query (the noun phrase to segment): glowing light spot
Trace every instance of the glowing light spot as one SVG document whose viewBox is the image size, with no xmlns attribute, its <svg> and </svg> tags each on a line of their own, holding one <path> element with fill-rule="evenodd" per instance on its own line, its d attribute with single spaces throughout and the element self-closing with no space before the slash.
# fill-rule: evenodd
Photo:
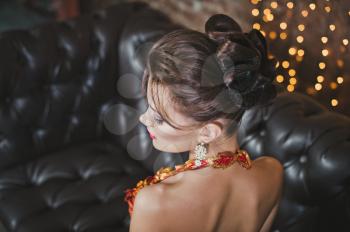
<svg viewBox="0 0 350 232">
<path fill-rule="evenodd" d="M 266 16 L 268 21 L 273 21 L 274 17 L 274 15 L 272 14 L 270 14 Z"/>
<path fill-rule="evenodd" d="M 293 92 L 295 88 L 294 85 L 289 84 L 287 87 L 287 89 L 289 92 Z"/>
<path fill-rule="evenodd" d="M 303 24 L 299 24 L 298 27 L 299 32 L 300 31 L 304 31 L 305 29 L 305 25 Z"/>
<path fill-rule="evenodd" d="M 276 81 L 280 83 L 282 83 L 284 81 L 284 77 L 281 75 L 277 75 L 276 77 Z"/>
<path fill-rule="evenodd" d="M 269 37 L 272 39 L 276 39 L 277 35 L 276 32 L 272 31 L 269 33 Z"/>
<path fill-rule="evenodd" d="M 283 61 L 282 64 L 283 69 L 284 68 L 288 68 L 290 64 L 288 61 Z"/>
<path fill-rule="evenodd" d="M 291 47 L 289 50 L 289 54 L 291 55 L 295 55 L 297 51 L 295 47 Z"/>
<path fill-rule="evenodd" d="M 338 100 L 336 99 L 332 99 L 331 102 L 332 107 L 333 106 L 337 106 L 338 104 Z"/>
<path fill-rule="evenodd" d="M 331 82 L 329 85 L 332 90 L 336 89 L 337 87 L 337 83 L 335 82 Z"/>
<path fill-rule="evenodd" d="M 277 69 L 279 67 L 280 63 L 278 60 L 275 66 Z"/>
<path fill-rule="evenodd" d="M 297 79 L 294 77 L 293 77 L 289 79 L 290 84 L 295 85 L 297 83 Z"/>
<path fill-rule="evenodd" d="M 261 29 L 261 25 L 258 23 L 254 23 L 253 25 L 253 29 L 260 30 Z"/>
<path fill-rule="evenodd" d="M 303 10 L 301 13 L 303 17 L 307 17 L 308 15 L 308 11 L 307 10 Z"/>
<path fill-rule="evenodd" d="M 285 30 L 287 27 L 287 23 L 285 22 L 281 22 L 280 24 L 280 28 L 283 30 Z"/>
<path fill-rule="evenodd" d="M 303 49 L 298 49 L 297 54 L 300 56 L 304 56 L 305 53 Z"/>
<path fill-rule="evenodd" d="M 266 15 L 263 16 L 263 21 L 265 22 L 269 22 L 269 21 Z"/>
<path fill-rule="evenodd" d="M 271 8 L 276 9 L 278 7 L 278 3 L 276 1 L 272 1 L 274 2 L 270 2 L 272 3 L 270 4 Z"/>
<path fill-rule="evenodd" d="M 289 75 L 291 76 L 295 76 L 296 72 L 294 69 L 290 69 L 288 72 Z"/>
<path fill-rule="evenodd" d="M 321 69 L 325 69 L 326 65 L 324 62 L 320 62 L 319 65 L 320 70 Z"/>
<path fill-rule="evenodd" d="M 323 77 L 325 76 L 320 75 L 318 76 L 317 77 L 317 81 L 321 83 L 322 82 L 323 82 L 325 78 Z"/>
<path fill-rule="evenodd" d="M 284 40 L 287 38 L 287 33 L 283 32 L 281 34 L 280 32 L 280 37 L 283 41 Z"/>
<path fill-rule="evenodd" d="M 299 36 L 298 35 L 296 39 L 298 43 L 302 43 L 304 41 L 304 37 L 300 35 Z"/>
<path fill-rule="evenodd" d="M 337 66 L 341 68 L 342 67 L 344 66 L 344 61 L 340 59 L 337 59 L 336 64 L 337 62 Z"/>
<path fill-rule="evenodd" d="M 343 83 L 344 80 L 343 77 L 340 76 L 338 77 L 337 78 L 338 85 L 339 84 Z"/>
<path fill-rule="evenodd" d="M 320 91 L 322 89 L 322 85 L 320 83 L 316 83 L 315 85 L 315 89 L 318 91 Z"/>
<path fill-rule="evenodd" d="M 256 9 L 253 9 L 251 13 L 252 13 L 253 16 L 258 16 L 259 14 L 259 10 L 255 8 Z"/>
<path fill-rule="evenodd" d="M 323 49 L 322 51 L 322 55 L 325 56 L 326 56 L 330 53 L 329 52 L 327 49 Z"/>
<path fill-rule="evenodd" d="M 316 4 L 312 3 L 310 5 L 309 3 L 309 7 L 311 10 L 315 10 L 316 8 Z"/>
<path fill-rule="evenodd" d="M 265 9 L 264 9 L 263 13 L 266 15 L 270 15 L 271 14 L 271 10 L 267 8 Z"/>
</svg>

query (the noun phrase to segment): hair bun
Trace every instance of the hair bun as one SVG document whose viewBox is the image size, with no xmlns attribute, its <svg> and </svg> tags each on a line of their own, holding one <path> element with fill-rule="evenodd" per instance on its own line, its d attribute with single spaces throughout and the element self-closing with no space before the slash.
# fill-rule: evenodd
<svg viewBox="0 0 350 232">
<path fill-rule="evenodd" d="M 261 55 L 261 57 L 265 57 L 267 56 L 266 51 L 267 51 L 267 47 L 265 38 L 261 33 L 260 31 L 256 29 L 252 29 L 249 33 L 244 33 L 245 35 L 251 42 L 254 46 L 259 52 Z"/>
<path fill-rule="evenodd" d="M 217 63 L 223 74 L 223 81 L 228 88 L 230 98 L 234 103 L 243 108 L 247 109 L 259 104 L 264 104 L 276 96 L 277 91 L 273 83 L 275 75 L 275 66 L 276 60 L 267 58 L 267 47 L 265 38 L 260 31 L 253 29 L 248 33 L 243 33 L 237 22 L 227 15 L 217 14 L 209 18 L 205 25 L 205 30 L 210 39 L 214 40 L 218 43 L 218 47 L 215 58 Z"/>
<path fill-rule="evenodd" d="M 213 15 L 206 21 L 205 26 L 205 32 L 209 37 L 211 39 L 215 41 L 219 44 L 223 43 L 226 39 L 226 38 L 229 34 L 238 33 L 236 32 L 242 33 L 242 30 L 238 23 L 235 20 L 228 16 L 223 14 L 216 14 L 214 15 Z"/>
</svg>

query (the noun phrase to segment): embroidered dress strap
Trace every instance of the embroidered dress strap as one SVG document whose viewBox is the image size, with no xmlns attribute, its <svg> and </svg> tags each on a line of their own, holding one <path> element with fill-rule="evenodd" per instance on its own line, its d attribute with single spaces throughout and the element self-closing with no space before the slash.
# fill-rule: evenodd
<svg viewBox="0 0 350 232">
<path fill-rule="evenodd" d="M 140 180 L 134 188 L 130 189 L 126 189 L 124 192 L 125 194 L 124 201 L 128 203 L 130 217 L 131 217 L 134 205 L 134 201 L 139 190 L 148 185 L 155 184 L 178 173 L 188 170 L 193 170 L 203 168 L 210 166 L 214 168 L 220 168 L 224 169 L 232 165 L 237 161 L 241 166 L 247 169 L 251 169 L 251 160 L 247 152 L 240 149 L 235 153 L 228 151 L 220 152 L 216 155 L 203 160 L 199 160 L 189 159 L 183 164 L 175 166 L 175 169 L 170 167 L 163 167 L 158 170 L 155 175 L 146 177 L 144 180 Z"/>
</svg>

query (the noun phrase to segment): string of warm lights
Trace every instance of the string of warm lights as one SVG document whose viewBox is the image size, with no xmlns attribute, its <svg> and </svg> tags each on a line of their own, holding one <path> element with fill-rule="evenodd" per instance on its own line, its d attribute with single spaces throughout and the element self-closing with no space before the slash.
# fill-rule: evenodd
<svg viewBox="0 0 350 232">
<path fill-rule="evenodd" d="M 327 94 L 329 104 L 334 107 L 339 104 L 339 99 L 337 99 L 337 91 L 344 81 L 344 60 L 345 54 L 349 53 L 348 46 L 349 42 L 348 37 L 347 30 L 339 30 L 337 23 L 338 15 L 343 14 L 342 18 L 348 18 L 350 15 L 350 9 L 340 9 L 347 12 L 340 12 L 338 8 L 334 15 L 334 3 L 329 0 L 302 1 L 290 0 L 281 1 L 259 0 L 250 0 L 252 6 L 251 13 L 253 17 L 252 28 L 259 30 L 269 41 L 269 45 L 277 49 L 269 49 L 269 58 L 275 57 L 278 61 L 276 65 L 277 74 L 276 79 L 277 83 L 285 87 L 287 91 L 292 92 L 297 89 L 303 91 L 310 95 L 316 95 L 323 92 Z M 303 85 L 299 85 L 301 81 Z"/>
</svg>

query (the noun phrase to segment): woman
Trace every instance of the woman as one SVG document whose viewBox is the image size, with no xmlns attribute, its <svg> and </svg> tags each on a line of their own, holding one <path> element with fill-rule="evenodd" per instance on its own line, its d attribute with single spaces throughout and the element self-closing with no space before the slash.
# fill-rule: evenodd
<svg viewBox="0 0 350 232">
<path fill-rule="evenodd" d="M 266 104 L 276 97 L 276 89 L 272 82 L 275 76 L 275 63 L 267 57 L 267 49 L 265 40 L 262 34 L 254 29 L 247 33 L 243 33 L 239 25 L 227 15 L 217 14 L 210 17 L 205 24 L 205 33 L 187 29 L 179 29 L 166 34 L 155 43 L 149 52 L 143 79 L 143 90 L 147 97 L 149 106 L 146 112 L 140 116 L 140 121 L 147 127 L 155 148 L 161 151 L 175 153 L 189 151 L 189 160 L 174 168 L 162 168 L 155 174 L 138 183 L 135 188 L 126 190 L 125 200 L 129 205 L 129 212 L 131 217 L 130 232 L 196 231 L 205 232 L 240 232 L 269 231 L 276 215 L 281 196 L 283 180 L 283 168 L 278 160 L 269 156 L 262 156 L 252 161 L 246 151 L 240 149 L 237 140 L 237 130 L 244 111 L 254 106 Z"/>
</svg>

